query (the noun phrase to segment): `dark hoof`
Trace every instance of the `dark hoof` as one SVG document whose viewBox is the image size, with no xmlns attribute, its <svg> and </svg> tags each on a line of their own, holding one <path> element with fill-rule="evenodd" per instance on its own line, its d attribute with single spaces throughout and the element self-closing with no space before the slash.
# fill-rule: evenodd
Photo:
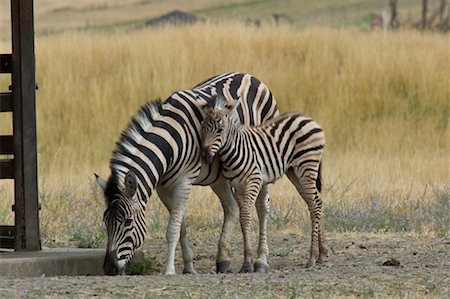
<svg viewBox="0 0 450 299">
<path fill-rule="evenodd" d="M 310 268 L 314 266 L 316 262 L 311 260 L 308 260 L 307 265 L 306 263 L 306 268 Z"/>
<path fill-rule="evenodd" d="M 259 273 L 267 273 L 269 268 L 269 266 L 268 265 L 261 262 L 257 262 L 259 261 L 255 262 L 254 267 L 254 272 Z"/>
<path fill-rule="evenodd" d="M 227 273 L 231 264 L 231 261 L 223 261 L 221 262 L 217 262 L 216 265 L 216 273 Z"/>
<path fill-rule="evenodd" d="M 239 272 L 242 273 L 252 273 L 254 272 L 253 265 L 243 265 L 243 266 Z"/>
</svg>

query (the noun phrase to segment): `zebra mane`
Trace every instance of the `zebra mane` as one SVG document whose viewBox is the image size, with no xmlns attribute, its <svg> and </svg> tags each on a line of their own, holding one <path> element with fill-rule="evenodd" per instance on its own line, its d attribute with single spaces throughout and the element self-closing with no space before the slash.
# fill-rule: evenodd
<svg viewBox="0 0 450 299">
<path fill-rule="evenodd" d="M 151 124 L 154 120 L 160 114 L 162 107 L 162 102 L 160 98 L 156 99 L 148 102 L 142 106 L 141 107 L 136 115 L 132 119 L 127 127 L 124 132 L 126 132 L 130 127 L 134 127 L 139 126 L 142 128 L 145 128 Z"/>
<path fill-rule="evenodd" d="M 116 180 L 119 188 L 123 188 L 126 171 L 119 166 L 114 164 L 114 161 L 127 161 L 128 159 L 124 153 L 130 153 L 135 149 L 131 144 L 135 142 L 139 144 L 143 137 L 140 132 L 151 126 L 155 119 L 160 115 L 162 108 L 162 102 L 160 98 L 155 100 L 149 101 L 140 108 L 136 115 L 132 118 L 124 131 L 123 130 L 120 137 L 116 144 L 116 146 L 113 152 L 110 165 L 111 165 L 111 171 Z"/>
</svg>

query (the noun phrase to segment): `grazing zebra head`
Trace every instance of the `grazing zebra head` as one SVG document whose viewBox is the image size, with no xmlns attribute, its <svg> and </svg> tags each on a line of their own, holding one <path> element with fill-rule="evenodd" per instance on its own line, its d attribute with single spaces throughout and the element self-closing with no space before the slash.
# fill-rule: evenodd
<svg viewBox="0 0 450 299">
<path fill-rule="evenodd" d="M 239 121 L 234 117 L 229 117 L 238 105 L 239 105 L 240 101 L 228 101 L 222 96 L 215 95 L 209 100 L 207 102 L 202 108 L 206 116 L 205 117 L 202 123 L 202 148 L 204 157 L 210 164 L 214 157 L 221 148 L 222 148 L 226 141 L 231 122 Z M 235 125 L 241 126 L 240 123 Z"/>
<path fill-rule="evenodd" d="M 137 180 L 135 174 L 130 171 L 125 175 L 123 188 L 119 188 L 115 178 L 112 175 L 107 182 L 101 178 L 97 176 L 97 181 L 104 192 L 107 208 L 104 213 L 103 221 L 106 227 L 108 237 L 106 250 L 106 254 L 103 267 L 105 273 L 109 275 L 122 275 L 125 271 L 125 266 L 132 257 L 135 249 L 139 247 L 143 242 L 146 235 L 146 223 L 144 213 L 145 209 L 141 204 L 137 197 Z"/>
</svg>

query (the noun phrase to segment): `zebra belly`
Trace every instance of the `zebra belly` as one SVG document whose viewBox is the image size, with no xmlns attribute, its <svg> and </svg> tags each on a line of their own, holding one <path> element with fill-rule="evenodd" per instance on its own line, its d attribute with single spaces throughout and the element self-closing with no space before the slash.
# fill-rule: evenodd
<svg viewBox="0 0 450 299">
<path fill-rule="evenodd" d="M 270 169 L 263 163 L 259 164 L 264 166 L 261 167 L 262 178 L 264 184 L 272 184 L 274 183 L 284 175 L 287 171 L 289 167 L 284 163 L 280 166 L 281 168 L 276 167 L 275 169 Z"/>
<path fill-rule="evenodd" d="M 258 155 L 257 159 L 262 179 L 264 184 L 269 184 L 273 183 L 281 177 L 285 172 L 285 171 L 278 169 L 274 169 L 268 166 L 264 160 L 263 159 L 263 158 Z"/>
</svg>

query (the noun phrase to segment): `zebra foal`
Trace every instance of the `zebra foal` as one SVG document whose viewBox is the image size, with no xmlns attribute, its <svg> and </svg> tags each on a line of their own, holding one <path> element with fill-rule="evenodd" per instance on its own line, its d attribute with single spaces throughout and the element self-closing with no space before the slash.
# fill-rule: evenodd
<svg viewBox="0 0 450 299">
<path fill-rule="evenodd" d="M 308 205 L 312 226 L 310 257 L 305 267 L 311 267 L 317 262 L 322 263 L 327 255 L 323 231 L 323 203 L 320 196 L 321 186 L 321 179 L 320 172 L 325 143 L 325 137 L 320 125 L 310 118 L 297 113 L 286 113 L 258 126 L 252 127 L 245 127 L 240 124 L 235 116 L 231 116 L 241 101 L 228 101 L 220 96 L 214 96 L 202 107 L 206 116 L 202 123 L 202 142 L 203 156 L 211 162 L 215 155 L 219 156 L 223 164 L 223 175 L 235 189 L 235 195 L 240 211 L 240 220 L 244 241 L 244 261 L 241 272 L 266 272 L 268 268 L 267 258 L 268 250 L 266 240 L 266 232 L 269 203 L 267 193 L 267 184 L 273 182 L 285 173 Z M 258 255 L 254 265 L 252 260 L 251 227 L 251 208 L 256 203 L 259 220 L 260 228 Z"/>
</svg>

